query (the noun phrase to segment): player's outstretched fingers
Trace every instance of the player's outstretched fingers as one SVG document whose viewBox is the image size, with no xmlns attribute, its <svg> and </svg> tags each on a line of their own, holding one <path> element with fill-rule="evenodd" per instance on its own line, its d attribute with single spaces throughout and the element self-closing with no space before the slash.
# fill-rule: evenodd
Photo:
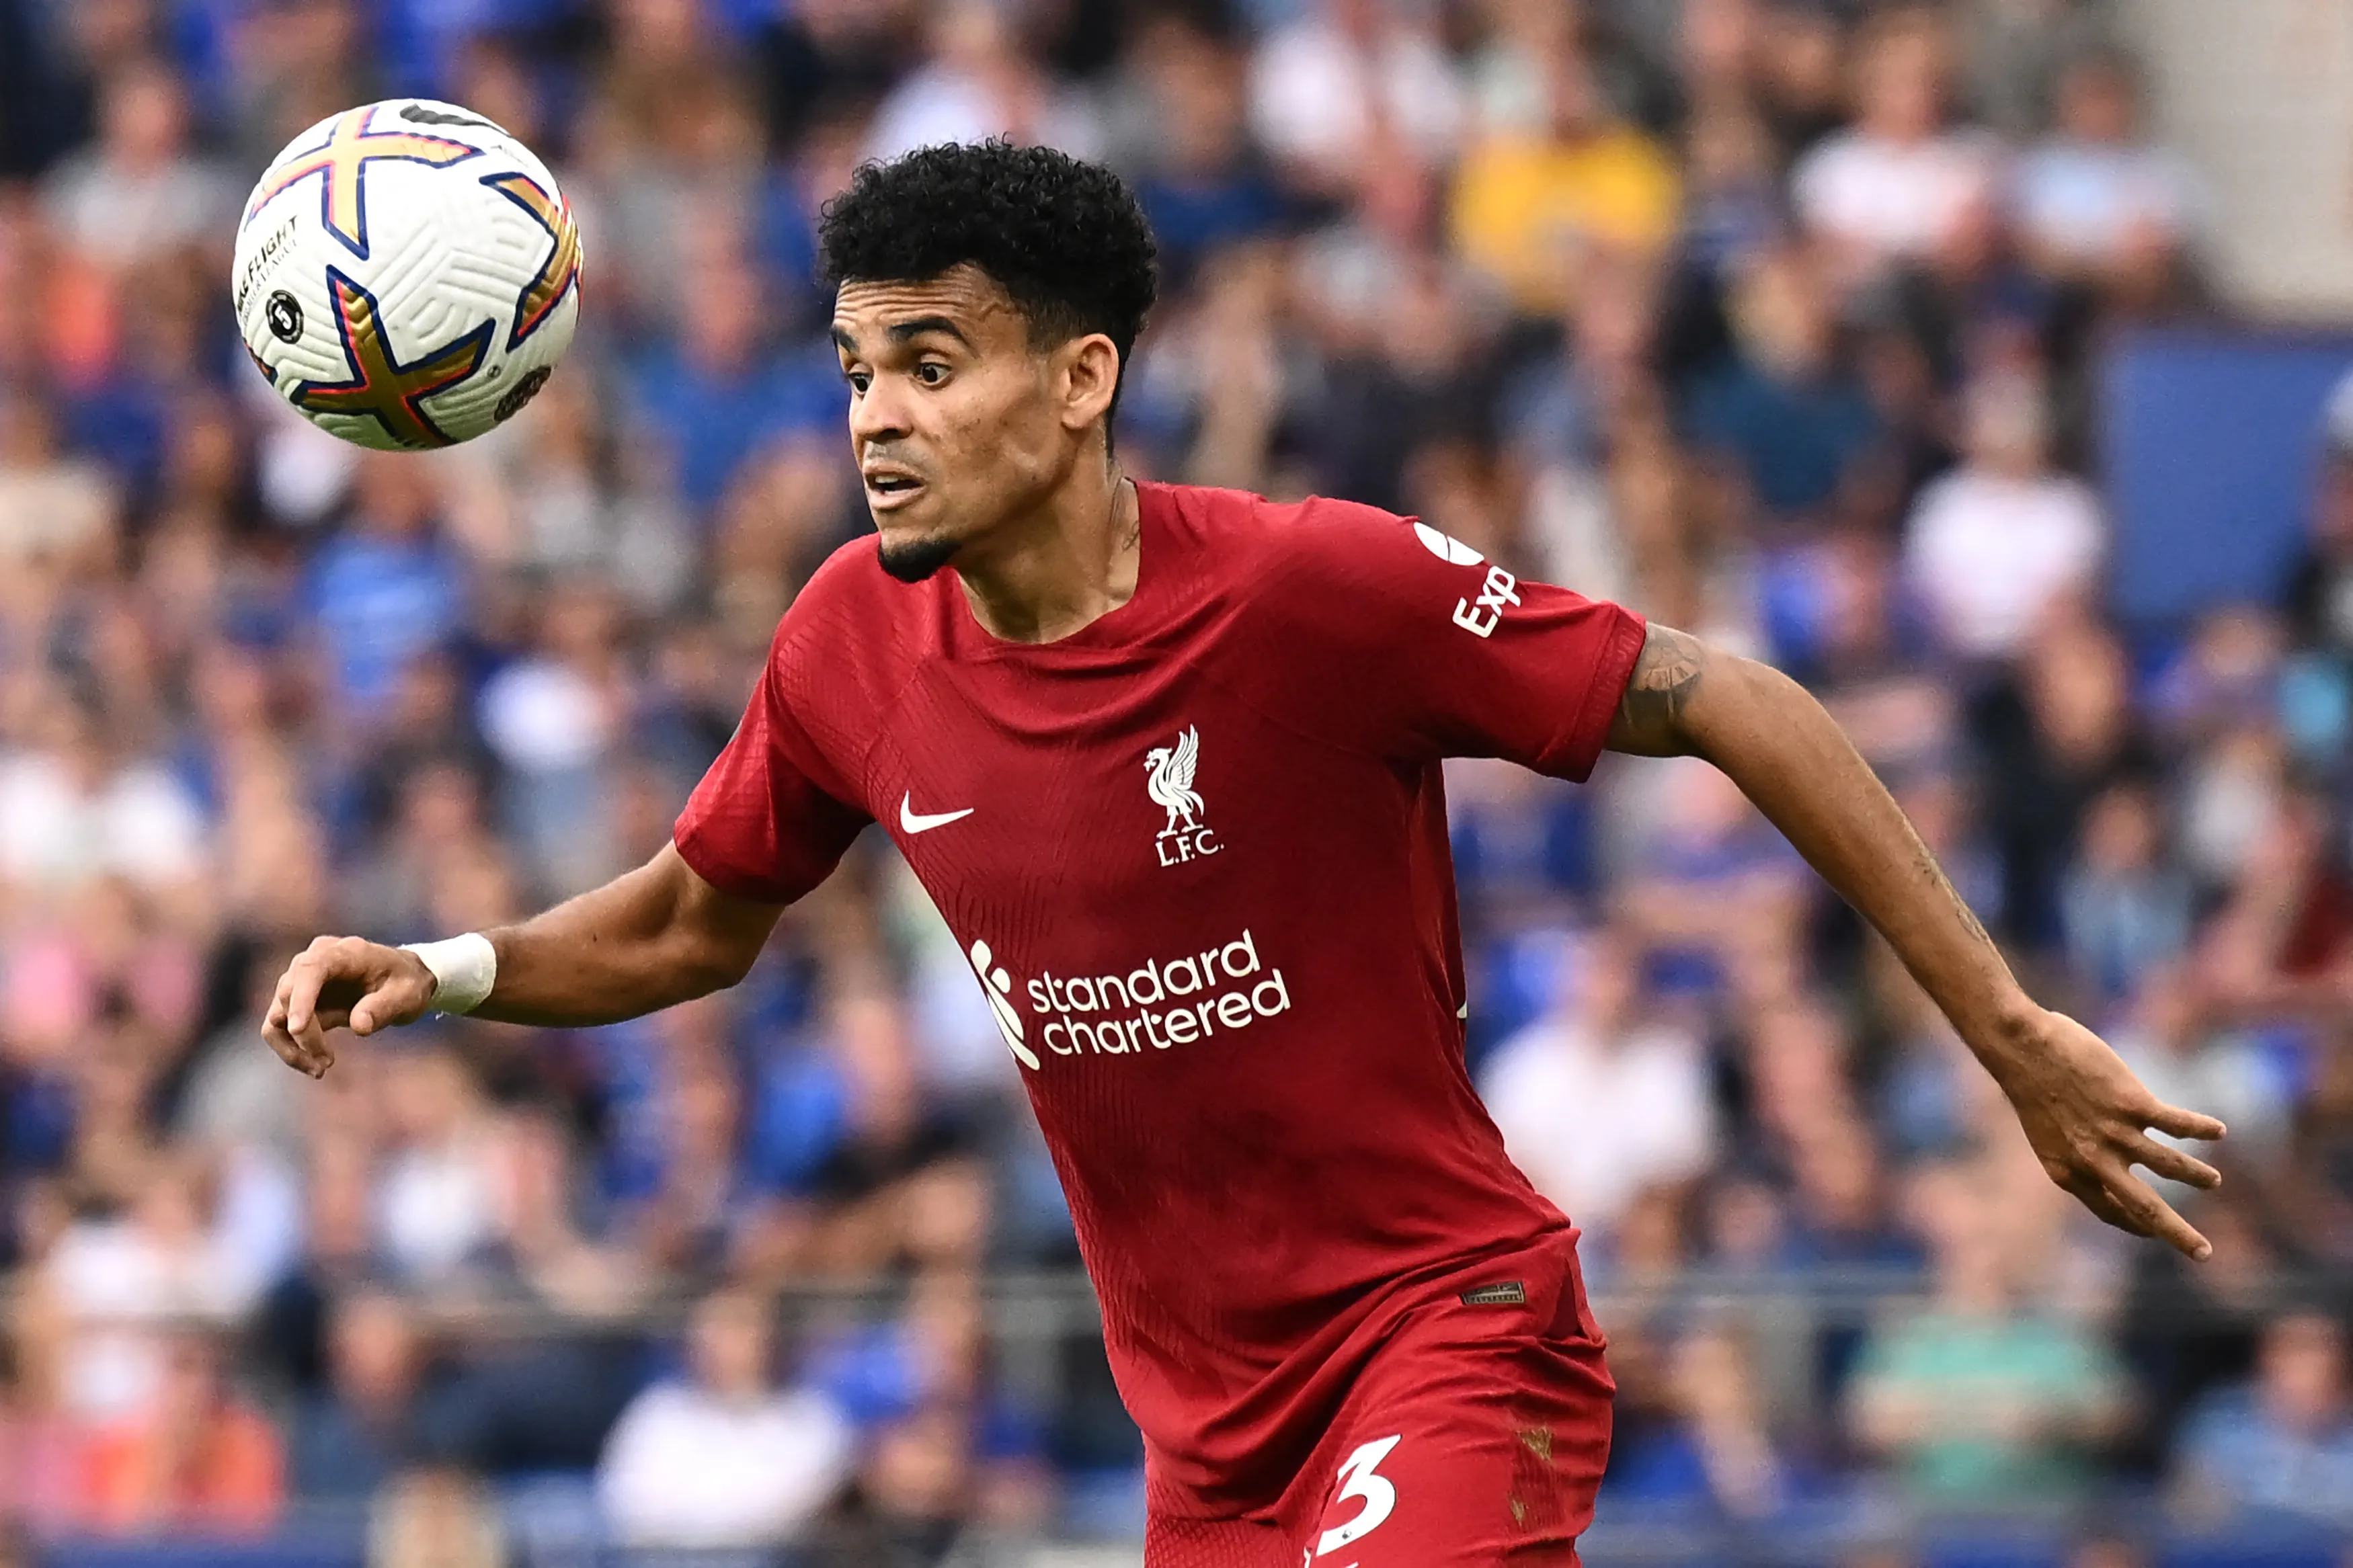
<svg viewBox="0 0 2353 1568">
<path fill-rule="evenodd" d="M 2145 1125 L 2172 1136 L 2211 1142 L 2226 1137 L 2227 1128 L 2223 1122 L 2211 1116 L 2158 1102 L 2143 1119 Z"/>
<path fill-rule="evenodd" d="M 2221 1184 L 2221 1173 L 2210 1164 L 2183 1151 L 2140 1134 L 2128 1140 L 2127 1154 L 2132 1163 L 2159 1176 L 2210 1191 Z"/>
<path fill-rule="evenodd" d="M 2205 1237 L 2144 1182 L 2126 1169 L 2108 1178 L 2105 1184 L 2118 1208 L 2128 1216 L 2128 1228 L 2167 1243 L 2195 1261 L 2203 1261 L 2212 1250 Z"/>
</svg>

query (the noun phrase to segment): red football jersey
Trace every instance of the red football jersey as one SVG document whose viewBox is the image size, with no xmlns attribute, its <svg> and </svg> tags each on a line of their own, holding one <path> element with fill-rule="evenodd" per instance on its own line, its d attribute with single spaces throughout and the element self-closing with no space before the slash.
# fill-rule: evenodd
<svg viewBox="0 0 2353 1568">
<path fill-rule="evenodd" d="M 1258 1507 L 1288 1482 L 1360 1355 L 1396 1313 L 1479 1261 L 1574 1233 L 1509 1162 L 1462 1065 L 1463 980 L 1440 759 L 1492 754 L 1575 780 L 1592 768 L 1645 636 L 1640 616 L 1514 575 L 1426 525 L 1335 500 L 1280 505 L 1238 492 L 1142 483 L 1139 579 L 1130 602 L 1050 645 L 1006 643 L 982 629 L 949 573 L 912 587 L 885 575 L 870 538 L 839 551 L 789 607 L 738 734 L 697 789 L 675 830 L 680 853 L 710 883 L 744 897 L 788 902 L 820 882 L 866 821 L 882 822 L 965 950 L 1032 1101 L 1066 1189 L 1122 1395 L 1145 1434 L 1156 1491 L 1208 1510 Z"/>
</svg>

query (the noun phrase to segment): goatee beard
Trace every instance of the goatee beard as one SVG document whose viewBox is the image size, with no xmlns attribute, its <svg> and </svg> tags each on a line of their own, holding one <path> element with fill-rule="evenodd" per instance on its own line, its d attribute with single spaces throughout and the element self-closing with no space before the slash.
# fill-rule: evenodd
<svg viewBox="0 0 2353 1568">
<path fill-rule="evenodd" d="M 960 546 L 960 539 L 935 537 L 895 543 L 878 539 L 878 559 L 882 569 L 893 578 L 906 584 L 917 584 L 928 579 L 949 563 Z"/>
</svg>

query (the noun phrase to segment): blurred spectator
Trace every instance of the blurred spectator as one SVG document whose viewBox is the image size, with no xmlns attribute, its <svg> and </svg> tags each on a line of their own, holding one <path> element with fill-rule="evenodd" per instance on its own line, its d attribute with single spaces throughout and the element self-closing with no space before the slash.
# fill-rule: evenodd
<svg viewBox="0 0 2353 1568">
<path fill-rule="evenodd" d="M 865 994 L 838 1003 L 825 1054 L 779 1062 L 757 1105 L 752 1169 L 776 1195 L 764 1205 L 744 1244 L 740 1265 L 770 1278 L 801 1268 L 860 1274 L 901 1261 L 969 1261 L 986 1240 L 987 1194 L 972 1162 L 972 1130 L 951 1107 L 924 1104 L 903 1014 L 889 998 Z"/>
<path fill-rule="evenodd" d="M 1747 1349 L 1734 1335 L 1715 1329 L 1687 1334 L 1670 1353 L 1672 1423 L 1633 1432 L 1622 1451 L 1613 1452 L 1607 1481 L 1612 1509 L 1630 1503 L 1671 1504 L 1686 1512 L 1746 1521 L 1768 1521 L 1796 1501 L 1801 1489 L 1799 1474 L 1765 1426 Z"/>
<path fill-rule="evenodd" d="M 2001 862 L 2000 925 L 2012 938 L 2039 949 L 2058 939 L 2060 884 L 2079 838 L 2084 811 L 2105 788 L 2149 766 L 2147 742 L 2132 705 L 2126 650 L 2104 626 L 2054 610 L 2021 650 L 2021 658 L 1972 697 L 1968 720 L 1976 750 L 1986 832 Z"/>
<path fill-rule="evenodd" d="M 697 1277 L 722 1264 L 749 1195 L 737 1161 L 743 1099 L 730 1060 L 692 1040 L 693 1025 L 683 1029 L 650 1030 L 625 1026 L 600 1032 L 608 1132 L 596 1173 L 610 1215 L 609 1231 L 641 1265 Z"/>
<path fill-rule="evenodd" d="M 1478 1080 L 1514 1162 L 1544 1194 L 1590 1232 L 1606 1233 L 1621 1218 L 1634 1196 L 1648 1188 L 1679 1184 L 1698 1174 L 1706 1163 L 1714 1122 L 1702 1042 L 1686 1031 L 1646 1016 L 1639 953 L 1621 934 L 1603 931 L 1575 943 L 1564 959 L 1553 1012 L 1496 1047 Z"/>
<path fill-rule="evenodd" d="M 1853 126 L 1825 139 L 1806 154 L 1792 174 L 1792 191 L 1797 212 L 1809 228 L 1830 243 L 1838 275 L 1852 281 L 1890 262 L 1926 259 L 1957 238 L 1974 214 L 1993 201 L 1999 172 L 1998 149 L 1981 132 L 1952 128 L 1947 121 L 1950 41 L 1936 11 L 1926 7 L 1891 11 L 1871 24 L 1855 47 Z"/>
<path fill-rule="evenodd" d="M 1739 354 L 1733 363 L 1695 384 L 1683 412 L 1690 441 L 1702 458 L 1714 459 L 1734 489 L 1734 509 L 1767 526 L 1769 537 L 1833 519 L 1841 503 L 1854 500 L 1883 433 L 1864 388 L 1841 357 L 1833 303 L 1815 258 L 1801 247 L 1785 247 L 1757 254 L 1734 286 L 1729 306 Z"/>
<path fill-rule="evenodd" d="M 344 879 L 344 901 L 375 929 L 404 934 L 430 929 L 433 898 L 444 879 L 462 865 L 500 859 L 500 847 L 489 834 L 469 715 L 445 710 L 462 694 L 456 671 L 448 658 L 427 655 L 412 663 L 401 680 L 383 778 L 357 781 L 365 821 L 375 843 Z"/>
<path fill-rule="evenodd" d="M 1839 9 L 1828 5 L 1795 4 L 1764 5 L 1755 71 L 1758 94 L 1785 162 L 1810 150 L 1842 127 L 1848 120 L 1851 97 L 1848 65 L 1850 44 Z"/>
<path fill-rule="evenodd" d="M 1009 14 L 987 0 L 944 0 L 930 11 L 931 52 L 927 62 L 903 79 L 881 106 L 868 137 L 867 155 L 884 160 L 925 145 L 981 141 L 995 135 L 1056 146 L 1083 158 L 1102 155 L 1100 130 L 1084 105 L 1042 75 L 1017 44 Z"/>
<path fill-rule="evenodd" d="M 2263 727 L 2283 710 L 2283 659 L 2285 631 L 2278 617 L 2263 606 L 2241 604 L 2217 606 L 2201 615 L 2189 631 L 2187 643 L 2153 673 L 2145 700 L 2152 720 L 2168 737 L 2186 746 L 2206 745 L 2238 730 Z"/>
<path fill-rule="evenodd" d="M 2229 891 L 2202 931 L 2198 959 L 2208 992 L 2223 1007 L 2243 1016 L 2330 1018 L 2341 1015 L 2353 966 L 2353 887 L 2332 839 L 2333 807 L 2308 792 L 2286 793 L 2280 785 L 2276 748 L 2268 736 L 2241 732 L 2211 749 L 2212 769 L 2191 805 L 2191 831 L 2244 833 L 2236 863 L 2228 866 Z"/>
<path fill-rule="evenodd" d="M 367 1568 L 504 1568 L 510 1559 L 496 1507 L 477 1481 L 456 1470 L 434 1468 L 413 1471 L 398 1479 L 378 1498 L 368 1523 Z"/>
<path fill-rule="evenodd" d="M 1567 336 L 1557 353 L 1533 362 L 1506 396 L 1499 412 L 1512 456 L 1539 468 L 1532 483 L 1530 527 L 1537 548 L 1550 553 L 1537 563 L 1550 578 L 1579 584 L 1588 595 L 1607 595 L 1589 557 L 1605 551 L 1631 549 L 1645 532 L 1632 517 L 1616 517 L 1602 489 L 1612 457 L 1630 468 L 1655 448 L 1661 398 L 1651 363 L 1658 348 L 1652 333 L 1657 304 L 1651 269 L 1636 257 L 1598 253 L 1581 269 Z M 1677 541 L 1667 540 L 1658 553 L 1672 556 Z M 1599 516 L 1579 517 L 1581 504 Z"/>
<path fill-rule="evenodd" d="M 305 1500 L 360 1500 L 374 1496 L 416 1452 L 415 1421 L 424 1357 L 410 1314 L 396 1298 L 375 1291 L 356 1291 L 333 1303 L 329 1329 L 330 1385 L 297 1410 L 288 1447 L 292 1489 Z"/>
<path fill-rule="evenodd" d="M 2288 1221 L 2288 1230 L 2316 1258 L 2338 1268 L 2353 1258 L 2353 1052 L 2338 1049 L 2323 1054 L 2296 1110 L 2296 1140 L 2273 1192 L 2275 1209 Z"/>
<path fill-rule="evenodd" d="M 173 773 L 136 750 L 90 707 L 54 690 L 45 693 L 19 735 L 26 743 L 0 755 L 0 876 L 16 884 L 65 891 L 106 874 L 153 886 L 192 880 L 205 867 L 206 826 L 199 807 Z"/>
<path fill-rule="evenodd" d="M 915 1279 L 901 1317 L 854 1333 L 833 1336 L 812 1355 L 812 1375 L 860 1425 L 862 1436 L 853 1537 L 865 1536 L 871 1552 L 884 1554 L 939 1544 L 954 1535 L 959 1517 L 1002 1529 L 1035 1530 L 1053 1510 L 1054 1491 L 1042 1465 L 1046 1438 L 1036 1417 L 1001 1385 L 986 1336 L 988 1329 L 976 1278 L 964 1268 L 929 1268 Z"/>
<path fill-rule="evenodd" d="M 1472 434 L 1482 421 L 1481 362 L 1475 351 L 1483 335 L 1468 289 L 1456 269 L 1435 258 L 1419 257 L 1407 260 L 1363 352 L 1336 355 L 1316 414 L 1311 451 L 1316 464 L 1346 494 L 1395 510 L 1410 510 L 1406 477 L 1419 448 Z"/>
<path fill-rule="evenodd" d="M 2070 63 L 2058 80 L 2053 133 L 2026 154 L 2014 173 L 2012 198 L 2022 241 L 2042 268 L 2054 277 L 2104 282 L 2154 269 L 2163 275 L 2192 238 L 2200 203 L 2192 175 L 2183 161 L 2142 141 L 2140 90 L 2129 62 L 2114 54 L 2094 52 Z"/>
<path fill-rule="evenodd" d="M 465 1062 L 446 1046 L 428 1042 L 407 1042 L 382 1064 L 383 1115 L 391 1147 L 375 1192 L 375 1224 L 386 1258 L 399 1279 L 425 1287 L 449 1288 L 480 1262 L 496 1232 L 497 1176 L 494 1125 Z"/>
<path fill-rule="evenodd" d="M 2107 788 L 2087 806 L 2083 825 L 2080 858 L 2063 877 L 2059 914 L 2070 967 L 2107 1001 L 2139 993 L 2155 971 L 2180 957 L 2189 944 L 2194 894 L 2188 874 L 2167 854 L 2167 822 L 2148 782 L 2126 779 Z"/>
<path fill-rule="evenodd" d="M 280 1438 L 269 1422 L 225 1387 L 213 1342 L 190 1334 L 175 1340 L 153 1405 L 97 1432 L 87 1453 L 82 1488 L 84 1517 L 90 1527 L 106 1533 L 194 1535 L 260 1532 L 273 1523 L 282 1499 L 284 1458 Z"/>
<path fill-rule="evenodd" d="M 1644 133 L 1620 120 L 1606 100 L 1573 31 L 1564 28 L 1546 66 L 1549 115 L 1541 135 L 1484 138 L 1473 144 L 1463 158 L 1453 197 L 1452 227 L 1463 257 L 1501 281 L 1520 310 L 1529 315 L 1556 315 L 1574 295 L 1580 267 L 1594 251 L 1655 255 L 1675 233 L 1680 196 L 1679 177 L 1664 150 Z"/>
<path fill-rule="evenodd" d="M 1827 1119 L 1795 1140 L 1791 1151 L 1795 1180 L 1788 1257 L 1801 1266 L 1857 1270 L 1882 1269 L 1910 1275 L 1926 1261 L 1919 1245 L 1900 1226 L 1890 1194 L 1893 1184 L 1870 1128 L 1848 1107 Z"/>
<path fill-rule="evenodd" d="M 435 469 L 397 454 L 375 454 L 362 459 L 352 519 L 344 530 L 321 550 L 311 569 L 307 598 L 330 659 L 330 698 L 363 732 L 380 722 L 409 660 L 447 645 L 459 630 L 464 591 L 460 563 L 436 535 L 438 507 Z"/>
<path fill-rule="evenodd" d="M 1641 824 L 1615 892 L 1629 932 L 1653 951 L 1654 973 L 1683 987 L 1703 989 L 1722 985 L 1751 985 L 1770 994 L 1798 939 L 1793 913 L 1806 892 L 1801 862 L 1724 775 L 1709 766 L 1677 760 L 1653 765 Z"/>
<path fill-rule="evenodd" d="M 1701 104 L 1684 132 L 1684 160 L 1687 165 L 1682 238 L 1687 262 L 1718 286 L 1777 237 L 1782 226 L 1774 149 L 1767 122 L 1746 104 Z"/>
<path fill-rule="evenodd" d="M 21 393 L 12 397 L 0 396 L 0 554 L 16 573 L 39 572 L 13 594 L 15 614 L 36 607 L 59 566 L 69 566 L 92 547 L 104 544 L 113 531 L 117 500 L 114 487 L 102 465 L 60 452 L 54 420 L 43 401 Z"/>
<path fill-rule="evenodd" d="M 765 291 L 757 276 L 739 259 L 721 258 L 699 267 L 682 288 L 690 307 L 678 342 L 660 342 L 639 355 L 629 370 L 635 414 L 663 442 L 679 495 L 696 515 L 708 519 L 744 464 L 765 444 L 793 430 L 834 423 L 839 378 L 829 345 L 819 359 L 812 344 L 791 362 L 770 348 L 770 324 L 763 320 Z"/>
<path fill-rule="evenodd" d="M 1137 150 L 1145 166 L 1136 192 L 1154 229 L 1166 279 L 1176 290 L 1187 287 L 1202 260 L 1214 250 L 1268 234 L 1284 216 L 1288 202 L 1248 135 L 1246 65 L 1229 47 L 1172 16 L 1150 23 L 1134 46 L 1134 69 L 1142 90 L 1151 95 L 1151 132 L 1146 145 Z"/>
<path fill-rule="evenodd" d="M 611 1435 L 598 1470 L 598 1496 L 618 1537 L 640 1547 L 716 1548 L 777 1544 L 799 1535 L 849 1481 L 853 1435 L 842 1412 L 823 1393 L 780 1385 L 774 1364 L 772 1307 L 756 1294 L 734 1290 L 708 1297 L 696 1307 L 687 1342 L 691 1381 L 657 1384 L 632 1403 Z"/>
<path fill-rule="evenodd" d="M 694 318 L 701 303 L 691 280 L 723 258 L 733 260 L 747 254 L 762 180 L 759 125 L 746 84 L 714 16 L 701 5 L 653 0 L 610 7 L 611 47 L 595 62 L 602 77 L 575 126 L 585 180 L 566 180 L 566 192 L 579 204 L 582 234 L 599 265 L 607 306 L 628 332 L 674 336 Z M 780 306 L 792 297 L 779 289 L 774 296 Z"/>
<path fill-rule="evenodd" d="M 190 153 L 187 103 L 181 79 L 160 61 L 129 63 L 107 79 L 102 89 L 98 141 L 64 159 L 47 176 L 46 197 L 60 236 L 85 265 L 118 274 L 185 246 L 217 244 L 237 197 L 225 174 Z"/>
<path fill-rule="evenodd" d="M 1968 100 L 1990 129 L 2011 140 L 2027 140 L 2047 124 L 2067 70 L 2083 60 L 2115 58 L 2121 16 L 2102 0 L 1989 0 L 1966 8 L 1957 32 L 1967 58 L 1963 74 Z"/>
<path fill-rule="evenodd" d="M 350 107 L 384 98 L 388 88 L 379 74 L 379 56 L 370 46 L 369 13 L 353 0 L 312 0 L 297 5 L 247 9 L 227 18 L 227 52 L 237 66 L 230 91 L 239 153 L 246 165 L 259 170 L 302 129 Z"/>
<path fill-rule="evenodd" d="M 539 606 L 536 647 L 483 684 L 479 713 L 481 734 L 509 784 L 501 807 L 510 839 L 523 850 L 535 886 L 556 899 L 585 890 L 625 868 L 599 830 L 608 816 L 603 795 L 613 785 L 608 763 L 623 736 L 630 697 L 625 679 L 625 641 L 614 595 L 597 583 L 581 579 L 558 586 Z"/>
<path fill-rule="evenodd" d="M 37 1298 L 24 1297 L 11 1303 L 0 1321 L 0 1563 L 19 1529 L 31 1526 L 52 1530 L 70 1526 L 79 1482 L 79 1469 L 87 1430 L 61 1403 L 54 1363 L 43 1342 L 55 1332 L 41 1318 L 51 1309 Z"/>
<path fill-rule="evenodd" d="M 1946 1509 L 2018 1509 L 2075 1498 L 2086 1484 L 2085 1455 L 2113 1428 L 2120 1411 L 2116 1369 L 2100 1345 L 2075 1327 L 2021 1311 L 2000 1210 L 1972 1188 L 1983 1173 L 1949 1166 L 1923 1179 L 1921 1196 L 1936 1247 L 1936 1298 L 1917 1315 L 1873 1331 L 1852 1384 L 1852 1424 L 1865 1445 L 1894 1460 L 1910 1495 L 1926 1507 Z"/>
<path fill-rule="evenodd" d="M 1407 155 L 1430 164 L 1440 161 L 1455 145 L 1463 119 L 1462 81 L 1412 5 L 1397 0 L 1308 0 L 1299 19 L 1267 34 L 1257 45 L 1250 73 L 1250 121 L 1261 142 L 1299 184 L 1320 194 L 1339 189 L 1355 167 L 1358 153 L 1378 127 L 1393 130 Z"/>
<path fill-rule="evenodd" d="M 203 1347 L 175 1341 L 172 1325 L 182 1318 L 220 1321 L 238 1306 L 209 1253 L 201 1189 L 195 1171 L 185 1162 L 143 1163 L 133 1160 L 113 1173 L 129 1190 L 115 1195 L 93 1193 L 49 1252 L 34 1283 L 58 1317 L 58 1385 L 66 1408 L 83 1420 L 100 1422 L 130 1418 L 192 1391 L 172 1380 L 202 1356 Z"/>
<path fill-rule="evenodd" d="M 2353 1386 L 2349 1386 L 2344 1324 L 2319 1311 L 2300 1311 L 2277 1317 L 2264 1331 L 2253 1384 L 2218 1392 L 2188 1418 L 2178 1456 L 2178 1479 L 2197 1502 L 2310 1515 L 2343 1526 L 2353 1524 Z"/>
<path fill-rule="evenodd" d="M 1983 380 L 1968 388 L 1962 463 L 1924 488 L 1907 527 L 1906 576 L 1944 647 L 1968 659 L 2007 659 L 2014 657 L 2055 603 L 2087 592 L 2105 547 L 2105 530 L 2090 488 L 2050 468 L 2050 432 L 2041 387 L 2018 380 Z"/>
</svg>

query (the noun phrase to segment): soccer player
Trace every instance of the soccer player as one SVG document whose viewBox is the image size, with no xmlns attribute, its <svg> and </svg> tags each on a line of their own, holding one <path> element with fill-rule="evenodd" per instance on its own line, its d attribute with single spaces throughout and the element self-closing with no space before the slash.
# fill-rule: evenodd
<svg viewBox="0 0 2353 1568">
<path fill-rule="evenodd" d="M 364 1036 L 437 1010 L 550 1026 L 605 1024 L 700 996 L 744 976 L 785 907 L 819 884 L 870 821 L 888 830 L 964 947 L 1050 1145 L 1101 1306 L 1112 1366 L 1147 1446 L 1148 1568 L 1377 1568 L 1573 1562 L 1606 1457 L 1612 1387 L 1577 1273 L 1575 1228 L 1510 1163 L 1463 1068 L 1464 988 L 1440 763 L 1489 754 L 1581 781 L 1603 752 L 1698 755 L 1719 766 L 1888 941 L 2007 1094 L 2047 1173 L 2105 1220 L 2203 1257 L 2207 1244 L 2130 1167 L 2211 1188 L 2216 1172 L 2148 1135 L 2219 1138 L 2220 1122 L 2160 1103 L 2094 1035 L 2031 1002 L 1883 787 L 1810 695 L 1779 673 L 1615 606 L 1516 576 L 1430 527 L 1337 500 L 1293 503 L 1125 478 L 1110 436 L 1123 372 L 1155 292 L 1154 243 L 1137 205 L 1112 174 L 1049 150 L 997 145 L 930 148 L 859 173 L 822 221 L 851 442 L 880 538 L 839 550 L 790 605 L 738 731 L 650 863 L 522 924 L 408 948 L 322 937 L 282 976 L 264 1031 L 279 1056 L 315 1076 L 332 1064 L 335 1027 Z"/>
</svg>

